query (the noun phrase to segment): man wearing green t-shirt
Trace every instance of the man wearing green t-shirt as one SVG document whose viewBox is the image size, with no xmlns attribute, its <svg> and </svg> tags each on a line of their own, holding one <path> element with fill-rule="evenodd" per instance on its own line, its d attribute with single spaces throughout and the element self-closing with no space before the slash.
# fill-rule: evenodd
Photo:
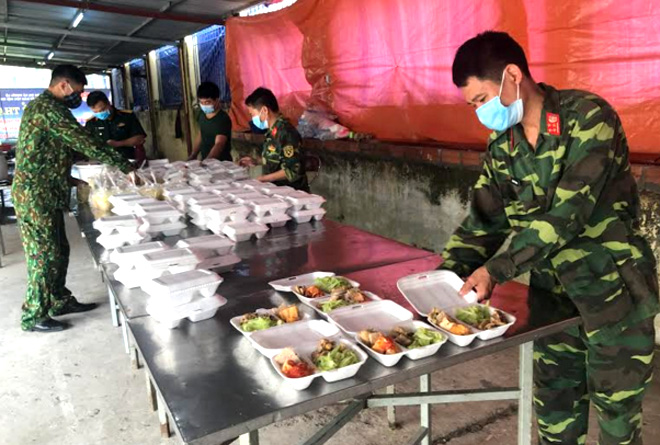
<svg viewBox="0 0 660 445">
<path fill-rule="evenodd" d="M 232 161 L 231 152 L 231 138 L 232 124 L 230 118 L 220 107 L 220 94 L 219 87 L 215 84 L 211 82 L 202 82 L 198 88 L 197 95 L 201 110 L 197 120 L 200 131 L 196 138 L 189 160 L 197 159 L 200 153 L 202 160 L 211 159 L 218 159 L 224 161 Z"/>
</svg>

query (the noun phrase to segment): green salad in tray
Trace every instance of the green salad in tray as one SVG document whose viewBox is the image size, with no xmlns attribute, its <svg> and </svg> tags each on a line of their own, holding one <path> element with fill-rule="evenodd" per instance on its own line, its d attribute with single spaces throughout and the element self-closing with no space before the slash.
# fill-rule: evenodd
<svg viewBox="0 0 660 445">
<path fill-rule="evenodd" d="M 338 288 L 351 288 L 352 286 L 350 282 L 346 278 L 337 276 L 331 276 L 329 277 L 318 278 L 314 280 L 314 285 L 326 293 L 330 293 L 334 290 Z"/>
<path fill-rule="evenodd" d="M 341 343 L 326 339 L 322 339 L 319 344 L 316 350 L 312 355 L 313 364 L 321 371 L 329 371 L 341 368 L 355 364 L 360 361 L 358 356 L 352 349 Z"/>
<path fill-rule="evenodd" d="M 240 321 L 240 327 L 245 332 L 251 332 L 268 329 L 285 323 L 283 320 L 273 315 L 269 314 L 250 313 L 243 316 Z"/>
<path fill-rule="evenodd" d="M 345 300 L 333 300 L 322 303 L 319 306 L 322 312 L 327 313 L 329 313 L 336 309 L 354 304 Z"/>
<path fill-rule="evenodd" d="M 389 335 L 399 344 L 409 349 L 414 349 L 442 342 L 445 340 L 445 336 L 441 333 L 431 329 L 425 328 L 419 328 L 413 331 L 410 331 L 402 327 L 396 327 Z"/>
<path fill-rule="evenodd" d="M 487 305 L 472 305 L 457 310 L 455 315 L 457 319 L 464 323 L 481 330 L 485 330 L 505 325 L 508 323 L 507 317 L 500 311 L 496 309 L 491 312 L 491 308 Z"/>
</svg>

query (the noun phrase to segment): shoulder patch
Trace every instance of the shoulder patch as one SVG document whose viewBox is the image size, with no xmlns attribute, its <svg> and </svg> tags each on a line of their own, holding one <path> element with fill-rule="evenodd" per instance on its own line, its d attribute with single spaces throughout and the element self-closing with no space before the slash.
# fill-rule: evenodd
<svg viewBox="0 0 660 445">
<path fill-rule="evenodd" d="M 289 146 L 285 146 L 283 150 L 283 153 L 286 158 L 290 158 L 294 156 L 295 152 L 295 150 L 293 146 L 291 145 L 287 145 Z"/>
</svg>

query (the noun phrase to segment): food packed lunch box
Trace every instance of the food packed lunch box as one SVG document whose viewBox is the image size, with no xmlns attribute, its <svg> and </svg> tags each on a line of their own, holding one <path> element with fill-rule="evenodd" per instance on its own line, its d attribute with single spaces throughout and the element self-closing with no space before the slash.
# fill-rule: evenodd
<svg viewBox="0 0 660 445">
<path fill-rule="evenodd" d="M 477 298 L 475 293 L 471 292 L 464 297 L 459 296 L 459 292 L 464 283 L 459 276 L 449 270 L 438 270 L 413 275 L 402 278 L 397 282 L 397 287 L 420 315 L 427 317 L 434 307 L 454 318 L 456 322 L 469 328 L 473 332 L 468 335 L 457 335 L 448 330 L 434 324 L 432 320 L 428 321 L 449 337 L 450 341 L 459 346 L 467 346 L 476 338 L 483 340 L 488 340 L 502 336 L 516 320 L 514 316 L 503 311 L 499 311 L 506 317 L 506 324 L 487 330 L 481 330 L 455 319 L 456 311 L 462 308 L 476 304 Z M 497 309 L 489 307 L 489 311 L 492 313 Z"/>
</svg>

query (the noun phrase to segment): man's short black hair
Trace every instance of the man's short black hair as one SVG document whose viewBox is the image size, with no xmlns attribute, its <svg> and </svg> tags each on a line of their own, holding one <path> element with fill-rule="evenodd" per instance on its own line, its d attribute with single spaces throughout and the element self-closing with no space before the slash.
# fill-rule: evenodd
<svg viewBox="0 0 660 445">
<path fill-rule="evenodd" d="M 96 105 L 100 102 L 104 102 L 105 104 L 109 104 L 109 100 L 105 93 L 101 91 L 92 91 L 88 96 L 87 100 L 87 104 L 90 108 L 95 106 Z"/>
<path fill-rule="evenodd" d="M 458 88 L 466 86 L 469 78 L 473 76 L 481 80 L 490 80 L 496 82 L 501 82 L 502 74 L 506 66 L 510 64 L 516 64 L 526 76 L 531 77 L 526 57 L 523 48 L 506 32 L 486 31 L 463 43 L 457 51 L 453 63 L 452 70 L 453 82 Z"/>
<path fill-rule="evenodd" d="M 279 106 L 276 98 L 272 91 L 263 87 L 259 87 L 252 93 L 246 98 L 245 103 L 246 105 L 256 109 L 266 106 L 269 110 L 275 112 L 279 112 Z"/>
<path fill-rule="evenodd" d="M 210 99 L 217 100 L 220 96 L 220 89 L 215 83 L 211 82 L 202 82 L 199 86 L 197 90 L 197 95 L 198 99 Z"/>
<path fill-rule="evenodd" d="M 64 79 L 75 83 L 83 86 L 87 85 L 87 80 L 85 75 L 83 71 L 79 68 L 73 65 L 67 64 L 59 65 L 54 68 L 52 72 L 51 81 L 51 85 L 53 85 L 60 81 Z"/>
</svg>

